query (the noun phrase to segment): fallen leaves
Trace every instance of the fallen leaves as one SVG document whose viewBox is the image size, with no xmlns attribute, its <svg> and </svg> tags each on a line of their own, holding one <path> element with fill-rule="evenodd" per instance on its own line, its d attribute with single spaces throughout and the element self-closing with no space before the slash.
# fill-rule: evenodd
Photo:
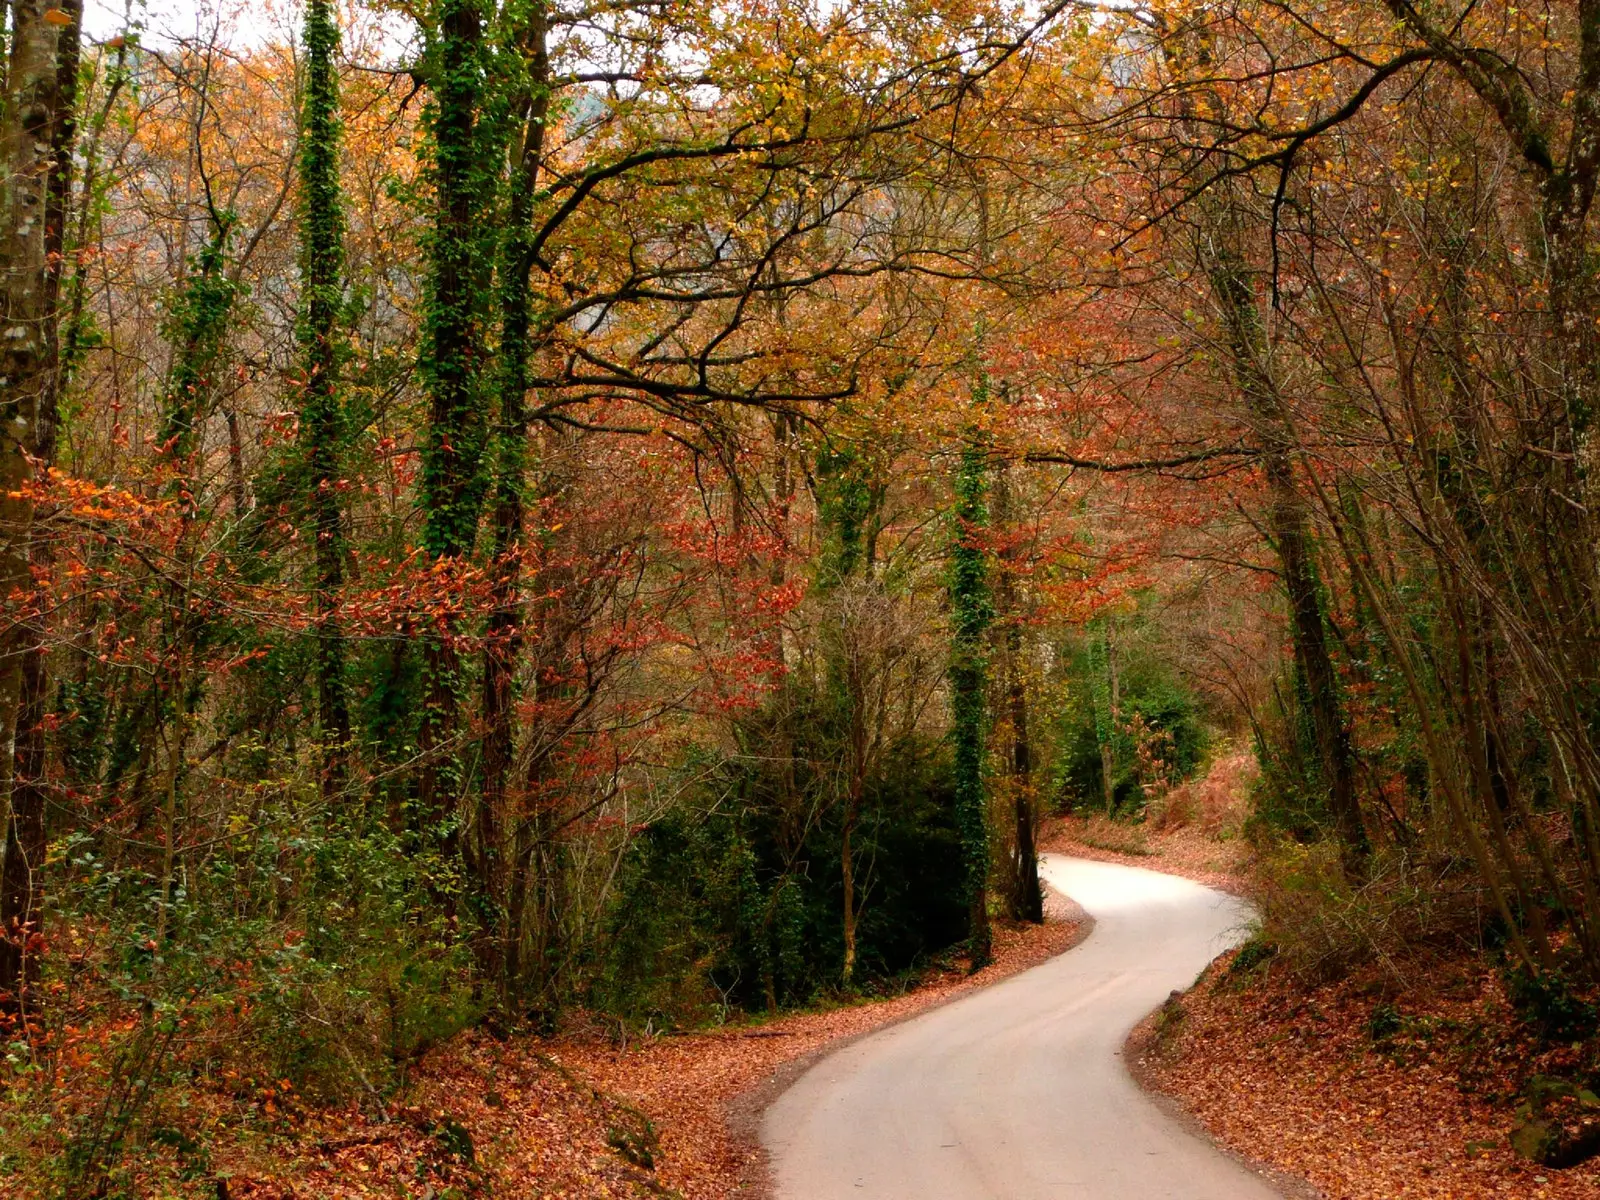
<svg viewBox="0 0 1600 1200">
<path fill-rule="evenodd" d="M 1518 1159 L 1506 1140 L 1517 1098 L 1529 1075 L 1572 1068 L 1573 1047 L 1540 1048 L 1514 1017 L 1494 969 L 1471 956 L 1417 965 L 1405 993 L 1394 996 L 1375 972 L 1358 973 L 1336 983 L 1304 990 L 1282 974 L 1256 973 L 1245 986 L 1222 959 L 1181 1003 L 1181 1016 L 1157 1016 L 1136 1040 L 1149 1081 L 1179 1099 L 1221 1142 L 1261 1162 L 1311 1180 L 1329 1200 L 1470 1200 L 1499 1197 L 1589 1200 L 1600 1193 L 1600 1159 L 1560 1171 Z"/>
<path fill-rule="evenodd" d="M 741 1190 L 760 1190 L 762 1159 L 751 1122 L 728 1109 L 772 1079 L 785 1066 L 805 1061 L 843 1041 L 910 1016 L 1039 963 L 1071 946 L 1084 929 L 1080 922 L 1066 919 L 1058 900 L 1055 920 L 1043 926 L 997 926 L 993 964 L 973 976 L 959 970 L 945 971 L 911 992 L 891 999 L 792 1016 L 759 1027 L 657 1039 L 631 1050 L 619 1050 L 593 1040 L 557 1050 L 558 1057 L 606 1089 L 624 1095 L 659 1118 L 664 1156 L 659 1178 L 691 1200 L 712 1200 Z"/>
<path fill-rule="evenodd" d="M 347 1200 L 367 1196 L 491 1196 L 513 1200 L 567 1200 L 678 1195 L 687 1200 L 758 1194 L 764 1189 L 764 1162 L 755 1134 L 756 1118 L 774 1085 L 841 1041 L 893 1023 L 1039 963 L 1069 947 L 1087 928 L 1067 902 L 1051 897 L 1051 920 L 1043 926 L 998 925 L 993 964 L 971 976 L 956 961 L 901 995 L 692 1034 L 659 1036 L 623 1045 L 595 1030 L 552 1038 L 514 1037 L 499 1041 L 483 1032 L 464 1034 L 424 1058 L 400 1104 L 309 1113 L 295 1138 L 240 1138 L 214 1149 L 215 1168 L 235 1200 Z"/>
<path fill-rule="evenodd" d="M 1082 818 L 1072 816 L 1048 823 L 1041 841 L 1042 850 L 1098 861 L 1105 861 L 1178 875 L 1236 894 L 1247 894 L 1249 889 L 1248 847 L 1242 840 L 1218 841 L 1190 825 L 1161 831 L 1106 821 L 1103 817 Z"/>
<path fill-rule="evenodd" d="M 1409 963 L 1403 990 L 1377 968 L 1310 990 L 1272 969 L 1229 973 L 1232 954 L 1215 964 L 1193 991 L 1152 1015 L 1134 1036 L 1130 1060 L 1146 1083 L 1175 1097 L 1223 1144 L 1277 1170 L 1310 1180 L 1328 1200 L 1535 1200 L 1590 1200 L 1600 1193 L 1600 1159 L 1564 1171 L 1538 1166 L 1515 1156 L 1507 1137 L 1529 1076 L 1570 1074 L 1578 1058 L 1600 1050 L 1540 1046 L 1515 1018 L 1498 974 L 1485 959 L 1466 954 Z M 1239 894 L 1250 895 L 1252 864 L 1248 843 L 1236 835 L 1246 807 L 1250 765 L 1239 755 L 1220 758 L 1207 776 L 1168 798 L 1144 825 L 1130 827 L 1089 816 L 1052 822 L 1041 842 L 1048 850 L 1177 874 Z"/>
</svg>

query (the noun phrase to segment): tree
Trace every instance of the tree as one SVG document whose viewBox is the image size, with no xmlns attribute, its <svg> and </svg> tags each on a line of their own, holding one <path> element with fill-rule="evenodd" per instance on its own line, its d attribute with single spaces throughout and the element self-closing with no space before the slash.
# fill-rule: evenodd
<svg viewBox="0 0 1600 1200">
<path fill-rule="evenodd" d="M 1010 462 L 1002 460 L 994 467 L 993 516 L 996 533 L 1006 541 L 995 565 L 994 604 L 998 621 L 997 651 L 1000 662 L 1000 685 L 1009 751 L 1008 794 L 1013 809 L 1007 896 L 1012 917 L 1041 924 L 1044 919 L 1044 898 L 1038 872 L 1033 744 L 1029 727 L 1028 669 L 1025 653 L 1024 625 L 1027 615 L 1022 594 L 1023 547 L 1020 542 Z"/>
<path fill-rule="evenodd" d="M 28 981 L 28 956 L 38 914 L 46 846 L 43 737 L 46 687 L 42 604 L 35 590 L 34 567 L 46 554 L 35 534 L 35 485 L 54 462 L 56 439 L 59 349 L 56 329 L 61 256 L 70 183 L 81 8 L 77 0 L 58 7 L 31 0 L 10 4 L 9 53 L 0 103 L 0 218 L 10 245 L 0 277 L 0 515 L 0 588 L 7 616 L 0 634 L 0 821 L 4 829 L 0 863 L 0 993 L 21 1000 Z"/>
<path fill-rule="evenodd" d="M 993 618 L 985 537 L 988 523 L 988 449 L 976 431 L 962 451 L 955 481 L 954 524 L 949 583 L 951 619 L 950 696 L 957 816 L 961 834 L 970 925 L 970 968 L 975 971 L 988 964 L 992 954 L 988 902 L 989 846 L 987 790 L 985 776 L 986 742 L 988 726 L 986 632 Z"/>
<path fill-rule="evenodd" d="M 421 368 L 431 403 L 422 465 L 423 545 L 432 560 L 458 571 L 475 547 L 486 481 L 484 458 L 488 432 L 487 329 L 490 313 L 494 222 L 484 218 L 494 211 L 501 152 L 499 128 L 485 109 L 489 51 L 478 0 L 441 0 L 434 21 L 425 28 L 431 97 L 428 113 L 433 193 L 432 226 L 426 243 L 429 259 Z M 413 831 L 419 855 L 438 857 L 432 871 L 443 874 L 454 870 L 462 815 L 459 809 L 468 781 L 459 745 L 459 710 L 465 697 L 455 616 L 445 612 L 425 641 L 426 709 L 421 720 L 421 767 Z"/>
<path fill-rule="evenodd" d="M 299 162 L 300 183 L 301 301 L 297 334 L 304 377 L 298 433 L 304 463 L 307 527 L 315 546 L 313 599 L 319 730 L 323 745 L 323 788 L 331 799 L 343 786 L 351 733 L 344 638 L 337 612 L 343 584 L 345 548 L 340 497 L 346 432 L 340 389 L 344 320 L 344 208 L 339 173 L 342 136 L 336 63 L 340 34 L 330 0 L 309 0 L 305 15 L 306 81 L 302 105 Z"/>
</svg>

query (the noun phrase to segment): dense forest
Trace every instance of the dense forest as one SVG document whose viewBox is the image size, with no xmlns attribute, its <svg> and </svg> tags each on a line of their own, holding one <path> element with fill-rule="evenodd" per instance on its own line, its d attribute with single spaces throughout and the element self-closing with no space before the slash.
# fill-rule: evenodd
<svg viewBox="0 0 1600 1200">
<path fill-rule="evenodd" d="M 1589 218 L 1600 176 L 1600 4 L 1341 0 L 1015 5 L 982 1 L 310 0 L 281 19 L 223 11 L 85 25 L 82 0 L 9 0 L 0 91 L 0 818 L 0 1193 L 59 1196 L 224 1195 L 178 1113 L 192 1089 L 278 1079 L 306 1104 L 388 1104 L 426 1053 L 467 1030 L 540 1038 L 587 1021 L 627 1039 L 901 992 L 938 964 L 985 965 L 995 928 L 1043 921 L 1040 829 L 1062 813 L 1158 823 L 1178 788 L 1230 753 L 1259 761 L 1239 836 L 1262 857 L 1264 930 L 1247 950 L 1310 984 L 1429 949 L 1490 961 L 1524 1014 L 1574 1051 L 1568 1092 L 1591 1096 L 1600 954 L 1600 462 L 1600 256 Z"/>
</svg>

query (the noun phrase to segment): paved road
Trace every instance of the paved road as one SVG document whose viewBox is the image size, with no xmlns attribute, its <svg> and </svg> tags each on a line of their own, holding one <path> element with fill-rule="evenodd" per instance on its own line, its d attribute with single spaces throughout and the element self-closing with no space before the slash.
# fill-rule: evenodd
<svg viewBox="0 0 1600 1200">
<path fill-rule="evenodd" d="M 1247 912 L 1238 901 L 1185 880 L 1143 870 L 1051 855 L 1041 865 L 1044 878 L 1095 916 L 1096 928 L 1084 944 L 1044 965 L 845 1047 L 817 1064 L 769 1108 L 762 1126 L 781 1200 L 1278 1200 L 1277 1190 L 1167 1117 L 1130 1079 L 1118 1054 L 1130 1029 L 1176 988 L 1187 987 L 1210 959 L 1243 937 Z"/>
</svg>

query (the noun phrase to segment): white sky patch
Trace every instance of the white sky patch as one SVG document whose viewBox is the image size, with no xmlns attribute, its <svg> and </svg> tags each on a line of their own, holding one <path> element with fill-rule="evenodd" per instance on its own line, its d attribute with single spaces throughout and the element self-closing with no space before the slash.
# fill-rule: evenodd
<svg viewBox="0 0 1600 1200">
<path fill-rule="evenodd" d="M 84 0 L 84 26 L 87 37 L 102 41 L 118 35 L 131 27 L 140 31 L 142 41 L 155 45 L 170 45 L 179 40 L 198 38 L 209 40 L 214 29 L 220 43 L 241 48 L 285 39 L 299 23 L 299 7 L 268 3 L 197 3 L 193 0 L 139 0 L 129 6 L 116 0 Z"/>
<path fill-rule="evenodd" d="M 303 5 L 297 0 L 84 0 L 84 28 L 87 39 L 102 42 L 133 29 L 138 31 L 140 41 L 153 47 L 169 47 L 181 41 L 217 42 L 221 46 L 239 50 L 297 41 L 303 24 Z M 413 40 L 410 21 L 395 12 L 375 12 L 366 5 L 355 11 L 343 0 L 338 4 L 347 30 L 352 20 L 360 23 L 362 40 L 371 45 L 374 41 L 395 57 Z"/>
</svg>

